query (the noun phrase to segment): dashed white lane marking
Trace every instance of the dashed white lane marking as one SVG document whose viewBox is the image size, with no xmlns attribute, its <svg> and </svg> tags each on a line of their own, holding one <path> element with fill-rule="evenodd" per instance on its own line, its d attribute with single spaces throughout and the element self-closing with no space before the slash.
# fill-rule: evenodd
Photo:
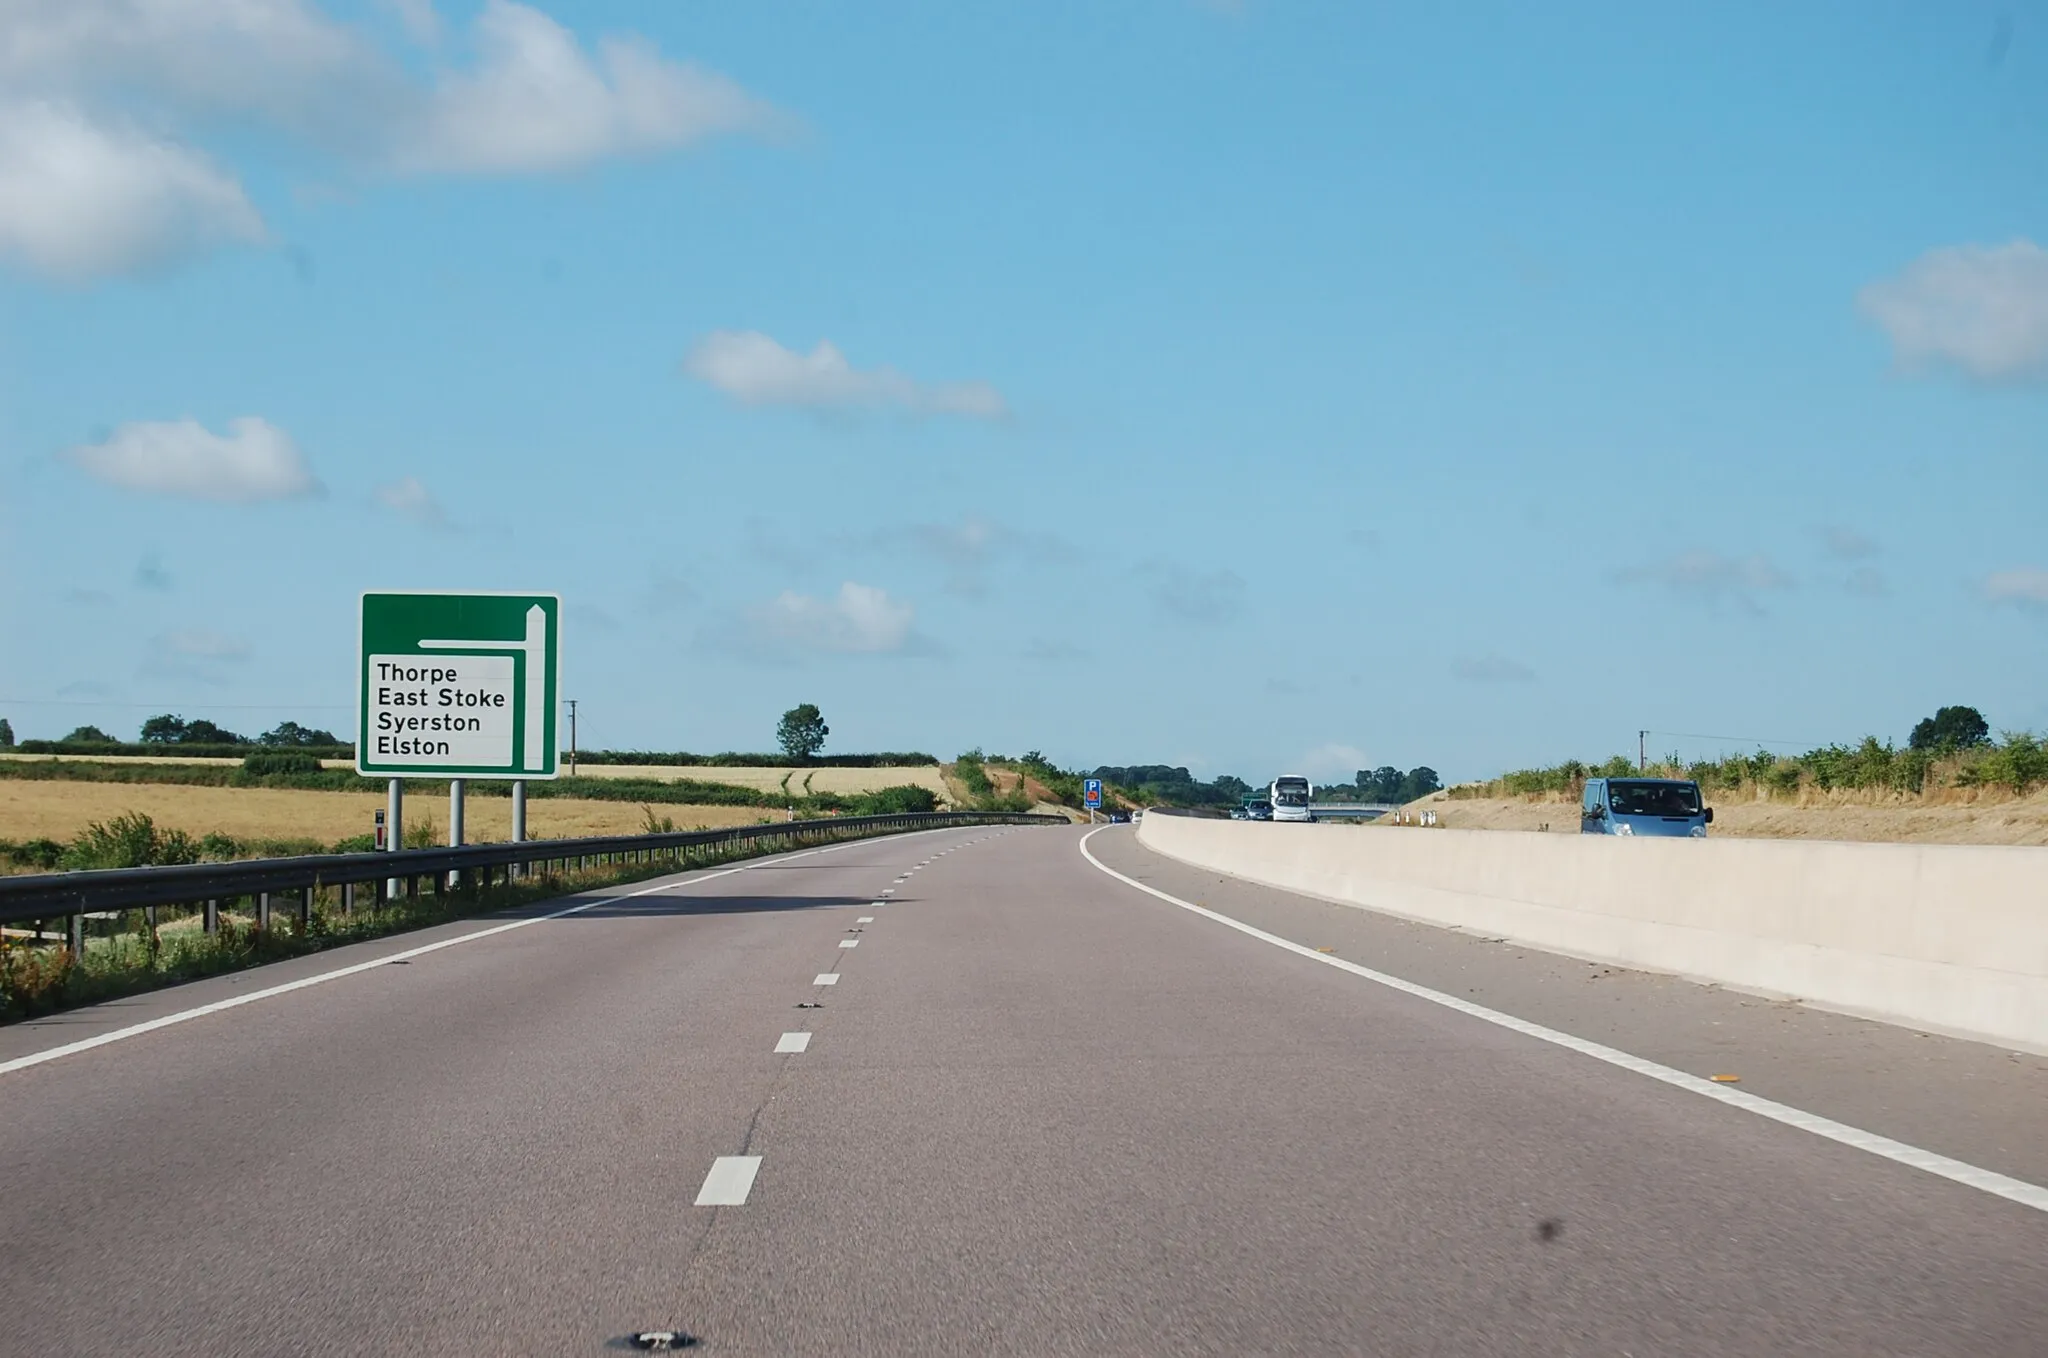
<svg viewBox="0 0 2048 1358">
<path fill-rule="evenodd" d="M 875 916 L 863 916 L 857 918 L 856 924 L 865 924 L 875 922 Z"/>
<path fill-rule="evenodd" d="M 839 983 L 840 973 L 827 972 L 818 974 L 814 979 L 814 986 L 833 986 Z"/>
<path fill-rule="evenodd" d="M 1149 895 L 1290 952 L 1495 1025 L 1564 1048 L 1718 1102 L 2047 1213 L 2048 1189 L 1720 1084 L 1573 1035 L 1539 1025 L 1304 946 L 1202 906 L 1180 899 L 1110 868 L 1090 853 L 1087 842 L 1102 831 L 1098 828 L 1080 841 L 1081 854 L 1100 871 Z"/>
<path fill-rule="evenodd" d="M 758 1172 L 762 1156 L 720 1156 L 715 1159 L 695 1201 L 697 1206 L 738 1206 L 746 1203 Z"/>
<path fill-rule="evenodd" d="M 708 881 L 774 864 L 850 847 L 853 842 L 753 862 L 678 881 L 668 881 L 635 891 L 598 897 L 567 908 L 512 921 L 405 950 L 163 1016 L 137 1024 L 0 1063 L 2 1075 L 206 1016 L 453 947 L 580 913 L 602 906 Z"/>
<path fill-rule="evenodd" d="M 870 908 L 879 908 L 884 906 L 889 903 L 885 900 L 878 899 L 870 902 Z"/>
<path fill-rule="evenodd" d="M 894 888 L 885 889 L 879 893 L 880 896 L 887 897 L 894 895 Z"/>
<path fill-rule="evenodd" d="M 839 947 L 842 949 L 851 949 L 858 946 L 859 940 L 855 939 L 840 940 Z"/>
<path fill-rule="evenodd" d="M 805 1052 L 813 1034 L 806 1032 L 784 1032 L 780 1037 L 774 1050 L 778 1054 L 791 1054 Z"/>
</svg>

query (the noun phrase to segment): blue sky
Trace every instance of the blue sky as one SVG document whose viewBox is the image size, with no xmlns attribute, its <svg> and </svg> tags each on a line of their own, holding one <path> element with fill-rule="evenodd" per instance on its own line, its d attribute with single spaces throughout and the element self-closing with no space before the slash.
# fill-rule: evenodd
<svg viewBox="0 0 2048 1358">
<path fill-rule="evenodd" d="M 840 748 L 1041 749 L 1065 764 L 1164 760 L 1247 777 L 1429 763 L 1449 777 L 1633 748 L 1637 729 L 1806 743 L 1903 733 L 1938 704 L 1971 702 L 2002 728 L 2048 727 L 2048 5 L 1974 4 L 1467 7 L 1185 3 L 855 6 L 266 0 L 23 0 L 0 41 L 0 710 L 24 737 L 93 722 L 124 733 L 160 709 L 257 730 L 285 716 L 350 727 L 356 598 L 363 589 L 545 589 L 565 596 L 565 675 L 588 747 L 763 748 L 784 707 L 819 702 Z M 1668 736 L 1653 745 L 1711 754 L 1728 742 Z"/>
</svg>

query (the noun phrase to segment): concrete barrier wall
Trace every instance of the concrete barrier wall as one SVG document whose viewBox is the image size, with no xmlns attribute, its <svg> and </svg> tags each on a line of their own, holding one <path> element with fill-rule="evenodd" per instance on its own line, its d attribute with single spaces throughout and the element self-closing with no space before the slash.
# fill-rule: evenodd
<svg viewBox="0 0 2048 1358">
<path fill-rule="evenodd" d="M 1140 841 L 1176 859 L 1282 889 L 1512 940 L 1542 949 L 1712 982 L 1932 1030 L 2048 1052 L 2048 848 L 1743 839 L 1642 840 L 1549 833 L 1257 823 L 1149 814 L 1141 821 Z"/>
</svg>

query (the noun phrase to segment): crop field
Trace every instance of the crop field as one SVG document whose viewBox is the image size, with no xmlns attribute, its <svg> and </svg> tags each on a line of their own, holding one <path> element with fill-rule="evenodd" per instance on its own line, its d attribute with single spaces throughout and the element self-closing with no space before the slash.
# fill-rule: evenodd
<svg viewBox="0 0 2048 1358">
<path fill-rule="evenodd" d="M 577 776 L 595 778 L 648 778 L 664 780 L 688 779 L 773 791 L 786 790 L 803 793 L 807 780 L 812 793 L 854 794 L 907 785 L 929 788 L 943 800 L 949 800 L 947 788 L 937 766 L 862 768 L 796 768 L 765 766 L 649 766 L 581 763 L 577 767 Z M 241 762 L 233 759 L 167 756 L 145 760 L 131 759 L 121 762 L 235 766 Z M 1 758 L 30 762 L 75 757 L 29 754 L 5 754 Z M 322 767 L 344 769 L 355 767 L 349 760 L 322 760 Z M 0 838 L 9 834 L 0 827 Z"/>
<path fill-rule="evenodd" d="M 182 829 L 196 838 L 212 832 L 248 839 L 312 839 L 328 842 L 371 832 L 385 798 L 378 794 L 260 788 L 193 787 L 172 785 L 0 780 L 0 839 L 22 841 L 45 837 L 66 842 L 89 824 L 132 811 L 149 814 L 162 829 Z M 528 807 L 528 835 L 537 838 L 639 833 L 645 828 L 642 807 L 630 802 L 532 798 Z M 760 808 L 662 804 L 656 814 L 673 818 L 678 828 L 718 828 L 759 823 L 779 817 Z M 471 843 L 510 838 L 510 798 L 471 796 L 466 803 L 465 832 Z M 428 822 L 445 832 L 449 813 L 446 797 L 408 795 L 404 808 L 408 829 Z M 878 770 L 902 775 L 912 770 Z"/>
<path fill-rule="evenodd" d="M 808 786 L 812 793 L 856 794 L 905 785 L 928 788 L 946 800 L 948 793 L 937 766 L 866 768 L 797 768 L 762 766 L 653 766 L 578 764 L 577 776 L 596 778 L 650 778 L 666 780 L 685 779 L 742 786 L 765 791 L 784 790 L 800 794 Z"/>
</svg>

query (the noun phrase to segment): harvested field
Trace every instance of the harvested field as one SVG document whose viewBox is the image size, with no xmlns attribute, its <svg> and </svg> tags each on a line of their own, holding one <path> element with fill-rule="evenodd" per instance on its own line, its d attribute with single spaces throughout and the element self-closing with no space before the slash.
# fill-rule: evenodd
<svg viewBox="0 0 2048 1358">
<path fill-rule="evenodd" d="M 692 766 L 650 766 L 579 764 L 577 771 L 579 777 L 685 779 L 741 786 L 767 791 L 781 791 L 786 777 L 789 792 L 802 793 L 808 780 L 811 793 L 854 794 L 898 786 L 928 787 L 943 799 L 948 795 L 938 767 L 930 766 L 878 768 L 819 768 Z"/>
<path fill-rule="evenodd" d="M 385 805 L 382 794 L 254 788 L 191 787 L 172 785 L 0 780 L 0 838 L 19 841 L 45 837 L 65 842 L 89 825 L 132 810 L 148 814 L 164 829 L 181 829 L 196 837 L 213 831 L 245 839 L 309 838 L 328 843 L 373 831 L 374 812 Z M 628 802 L 533 798 L 528 802 L 528 834 L 536 838 L 638 833 L 645 829 L 641 806 Z M 657 816 L 672 817 L 679 828 L 716 828 L 760 823 L 781 817 L 759 808 L 662 804 L 653 808 Z M 510 837 L 510 798 L 471 796 L 466 805 L 466 837 L 474 843 Z M 408 828 L 430 821 L 444 832 L 449 814 L 445 796 L 407 796 L 405 811 Z"/>
<path fill-rule="evenodd" d="M 930 789 L 946 801 L 948 791 L 937 766 L 920 766 L 877 768 L 796 768 L 764 766 L 643 766 L 582 763 L 577 766 L 577 776 L 593 778 L 648 778 L 669 781 L 684 779 L 746 787 L 766 791 L 781 791 L 786 776 L 790 792 L 802 792 L 808 778 L 813 793 L 856 794 L 897 786 L 918 786 Z M 123 763 L 237 766 L 242 761 L 228 758 L 166 756 L 159 758 L 123 758 Z M 67 755 L 0 754 L 0 758 L 27 762 L 81 758 Z M 350 760 L 322 760 L 323 768 L 352 769 L 355 765 Z"/>
<path fill-rule="evenodd" d="M 1903 800 L 1882 801 L 1850 795 L 1834 798 L 1810 796 L 1803 802 L 1708 796 L 1717 817 L 1710 833 L 1716 836 L 1825 839 L 1849 841 L 2048 845 L 2048 790 L 2021 799 L 1992 793 L 1974 801 L 1948 798 L 1926 802 Z M 1579 833 L 1577 800 L 1546 796 L 1459 800 L 1439 793 L 1410 806 L 1434 810 L 1445 828 L 1508 829 Z"/>
</svg>

